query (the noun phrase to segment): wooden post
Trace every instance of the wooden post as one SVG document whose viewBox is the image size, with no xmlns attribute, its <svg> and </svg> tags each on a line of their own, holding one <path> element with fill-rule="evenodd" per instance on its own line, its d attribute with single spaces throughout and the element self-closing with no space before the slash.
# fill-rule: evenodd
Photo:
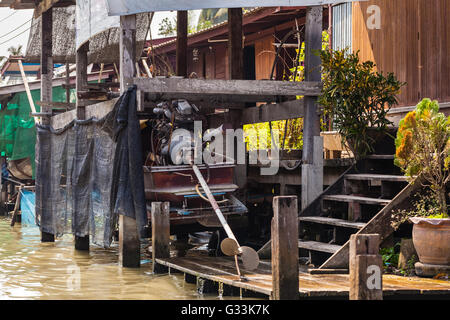
<svg viewBox="0 0 450 320">
<path fill-rule="evenodd" d="M 140 241 L 137 230 L 137 225 L 136 220 L 127 216 L 121 215 L 119 217 L 119 263 L 122 267 L 135 268 L 140 268 Z"/>
<path fill-rule="evenodd" d="M 89 41 L 81 46 L 76 52 L 76 88 L 77 96 L 76 100 L 77 120 L 85 120 L 86 116 L 85 108 L 87 104 L 86 102 L 78 97 L 78 93 L 81 91 L 85 91 L 88 83 L 87 78 L 88 55 L 89 47 Z M 87 251 L 89 250 L 89 235 L 82 237 L 76 236 L 74 237 L 76 250 Z M 66 67 L 66 72 L 69 72 L 67 65 Z M 66 84 L 68 81 L 67 74 L 66 76 Z M 66 99 L 67 97 L 67 91 L 66 93 Z"/>
<path fill-rule="evenodd" d="M 272 244 L 272 270 L 273 286 L 272 299 L 277 300 L 295 300 L 299 299 L 298 240 L 298 213 L 297 196 L 276 196 L 273 201 L 274 216 L 272 222 L 271 232 Z"/>
<path fill-rule="evenodd" d="M 120 16 L 120 26 L 121 30 L 120 35 L 120 86 L 121 94 L 123 94 L 133 82 L 133 78 L 136 73 L 135 59 L 136 61 L 136 15 L 129 15 L 125 16 Z"/>
<path fill-rule="evenodd" d="M 52 38 L 53 32 L 53 9 L 51 8 L 42 14 L 41 19 L 41 102 L 52 102 L 52 89 L 53 67 L 53 59 L 52 55 L 53 47 Z M 41 242 L 55 242 L 54 234 L 41 231 Z M 41 106 L 41 113 L 52 113 L 52 108 L 48 106 Z M 42 125 L 50 125 L 50 117 L 44 116 L 41 120 Z M 46 150 L 50 150 L 50 145 L 45 146 L 39 146 L 40 153 Z M 50 219 L 54 217 L 46 217 Z"/>
<path fill-rule="evenodd" d="M 85 112 L 86 102 L 78 97 L 78 92 L 85 91 L 88 83 L 87 78 L 87 74 L 88 58 L 87 54 L 89 50 L 89 42 L 86 42 L 77 50 L 76 55 L 76 88 L 77 96 L 76 103 L 77 115 L 77 119 L 81 120 L 85 120 Z"/>
<path fill-rule="evenodd" d="M 177 32 L 176 55 L 176 72 L 177 76 L 181 76 L 187 78 L 188 74 L 187 73 L 187 48 L 188 50 L 187 44 L 188 38 L 187 40 L 188 34 L 188 11 L 177 11 Z"/>
<path fill-rule="evenodd" d="M 242 8 L 228 8 L 228 59 L 229 75 L 230 79 L 242 80 L 244 78 L 243 61 L 243 39 L 242 18 L 243 20 Z M 245 164 L 237 164 L 238 154 L 238 149 L 239 145 L 235 145 L 234 152 L 236 166 L 234 169 L 234 180 L 241 190 L 245 190 L 247 179 L 247 168 Z M 226 120 L 231 124 L 233 129 L 243 129 L 241 124 L 242 114 L 242 110 L 238 109 L 229 109 Z"/>
<path fill-rule="evenodd" d="M 243 20 L 242 8 L 228 8 L 228 49 L 229 69 L 229 73 L 230 79 L 243 79 L 244 75 L 243 62 L 243 37 L 242 18 Z"/>
<path fill-rule="evenodd" d="M 323 139 L 320 135 L 320 118 L 317 105 L 317 97 L 308 97 L 304 99 L 305 110 L 303 136 L 303 153 L 302 158 L 303 162 L 302 169 L 302 210 L 321 194 L 323 187 Z M 320 69 L 321 61 L 320 57 L 315 54 L 315 50 L 321 50 L 322 42 L 322 28 L 323 10 L 322 6 L 313 6 L 307 8 L 306 18 L 305 41 L 305 81 L 321 81 L 321 71 Z"/>
<path fill-rule="evenodd" d="M 69 103 L 70 103 L 70 66 L 68 62 L 66 62 L 66 82 L 65 80 L 66 87 L 65 92 L 66 90 L 66 102 Z"/>
<path fill-rule="evenodd" d="M 156 258 L 170 258 L 170 229 L 169 202 L 152 202 L 151 211 L 152 239 L 152 250 L 153 272 L 156 273 L 165 273 L 168 271 L 166 267 L 156 263 Z"/>
<path fill-rule="evenodd" d="M 350 287 L 349 294 L 350 300 L 383 300 L 382 283 L 382 259 L 379 254 L 380 234 L 353 234 L 350 239 L 349 258 Z"/>
<path fill-rule="evenodd" d="M 134 77 L 136 72 L 135 68 L 136 50 L 136 15 L 120 16 L 120 85 L 121 95 L 125 92 L 132 83 Z M 120 215 L 119 220 L 119 263 L 124 267 L 140 267 L 140 242 L 136 220 L 127 216 Z"/>
</svg>

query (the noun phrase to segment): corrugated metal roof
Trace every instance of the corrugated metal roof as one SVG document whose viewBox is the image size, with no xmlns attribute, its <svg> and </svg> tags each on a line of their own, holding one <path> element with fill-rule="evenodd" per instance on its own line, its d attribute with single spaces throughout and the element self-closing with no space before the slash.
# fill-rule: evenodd
<svg viewBox="0 0 450 320">
<path fill-rule="evenodd" d="M 213 25 L 209 27 L 196 32 L 192 33 L 188 35 L 188 38 L 200 35 L 201 34 L 206 33 L 219 28 L 225 25 L 227 25 L 228 21 L 223 21 L 223 22 Z M 265 8 L 260 7 L 256 7 L 251 9 L 244 14 L 244 17 L 250 16 L 255 13 L 260 11 Z M 154 50 L 155 49 L 174 43 L 176 43 L 176 36 L 175 38 L 165 42 L 153 46 Z"/>
</svg>

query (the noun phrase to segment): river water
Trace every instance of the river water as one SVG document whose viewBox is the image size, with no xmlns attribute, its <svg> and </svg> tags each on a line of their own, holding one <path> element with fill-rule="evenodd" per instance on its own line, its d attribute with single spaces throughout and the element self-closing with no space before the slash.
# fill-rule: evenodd
<svg viewBox="0 0 450 320">
<path fill-rule="evenodd" d="M 72 235 L 67 235 L 53 243 L 41 243 L 39 228 L 35 227 L 22 227 L 19 223 L 11 229 L 10 220 L 0 216 L 0 299 L 144 299 L 148 300 L 159 299 L 163 300 L 202 299 L 219 299 L 218 295 L 201 295 L 197 293 L 196 285 L 186 283 L 182 274 L 162 275 L 153 275 L 151 271 L 151 263 L 144 263 L 138 270 L 118 267 L 118 246 L 107 249 L 91 246 L 90 252 L 82 252 L 74 250 L 73 239 Z"/>
</svg>

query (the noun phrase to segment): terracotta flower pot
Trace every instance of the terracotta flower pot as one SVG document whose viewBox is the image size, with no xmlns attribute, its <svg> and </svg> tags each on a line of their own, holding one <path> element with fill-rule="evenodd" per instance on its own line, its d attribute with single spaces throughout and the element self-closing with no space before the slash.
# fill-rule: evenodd
<svg viewBox="0 0 450 320">
<path fill-rule="evenodd" d="M 419 258 L 420 262 L 425 264 L 440 265 L 450 265 L 450 219 L 409 218 L 414 223 L 413 230 L 413 242 Z"/>
</svg>

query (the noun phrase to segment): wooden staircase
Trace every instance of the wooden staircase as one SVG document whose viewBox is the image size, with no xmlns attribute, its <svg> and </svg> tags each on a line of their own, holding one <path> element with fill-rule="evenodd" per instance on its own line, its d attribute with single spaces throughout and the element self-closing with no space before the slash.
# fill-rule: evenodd
<svg viewBox="0 0 450 320">
<path fill-rule="evenodd" d="M 383 241 L 394 231 L 390 225 L 390 219 L 393 211 L 408 207 L 410 203 L 409 198 L 412 192 L 419 188 L 420 184 L 408 184 L 407 180 L 393 163 L 394 155 L 371 155 L 359 161 L 345 172 L 334 184 L 329 187 L 315 200 L 299 214 L 299 233 L 300 239 L 298 243 L 300 256 L 319 269 L 348 269 L 348 251 L 350 235 L 356 233 L 379 233 Z"/>
</svg>

